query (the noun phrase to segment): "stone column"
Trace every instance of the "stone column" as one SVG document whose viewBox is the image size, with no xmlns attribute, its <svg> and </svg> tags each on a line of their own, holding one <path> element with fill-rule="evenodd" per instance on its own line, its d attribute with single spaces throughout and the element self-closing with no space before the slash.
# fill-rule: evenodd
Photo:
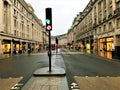
<svg viewBox="0 0 120 90">
<path fill-rule="evenodd" d="M 13 41 L 11 39 L 11 56 L 13 56 L 13 49 L 14 49 L 13 45 Z"/>
<path fill-rule="evenodd" d="M 26 42 L 26 53 L 28 53 L 28 42 Z"/>
<path fill-rule="evenodd" d="M 0 56 L 1 58 L 3 54 L 2 47 L 2 39 L 0 39 Z"/>
<path fill-rule="evenodd" d="M 3 0 L 0 0 L 0 10 L 1 8 L 0 13 L 0 32 L 4 30 L 3 27 L 3 10 L 4 12 L 3 7 Z"/>
</svg>

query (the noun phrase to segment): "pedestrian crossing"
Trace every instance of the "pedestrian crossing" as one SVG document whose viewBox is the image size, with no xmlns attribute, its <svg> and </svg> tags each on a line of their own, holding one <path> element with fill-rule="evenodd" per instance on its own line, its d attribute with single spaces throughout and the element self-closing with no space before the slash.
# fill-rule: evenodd
<svg viewBox="0 0 120 90">
<path fill-rule="evenodd" d="M 68 52 L 61 51 L 60 55 L 61 54 L 84 54 L 84 52 L 76 52 L 66 51 Z M 47 52 L 42 52 L 44 53 L 32 53 L 29 55 L 47 55 Z M 56 52 L 52 52 L 52 54 L 56 54 Z"/>
<path fill-rule="evenodd" d="M 14 78 L 10 77 L 11 78 L 0 78 L 0 90 L 12 90 L 13 86 L 19 82 L 19 81 L 23 79 L 23 77 Z M 13 89 L 16 90 L 18 89 Z"/>
<path fill-rule="evenodd" d="M 84 54 L 84 52 L 60 52 L 63 54 Z"/>
</svg>

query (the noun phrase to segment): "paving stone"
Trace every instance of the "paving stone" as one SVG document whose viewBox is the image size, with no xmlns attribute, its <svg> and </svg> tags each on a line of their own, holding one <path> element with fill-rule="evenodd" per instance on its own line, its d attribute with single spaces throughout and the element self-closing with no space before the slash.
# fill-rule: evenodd
<svg viewBox="0 0 120 90">
<path fill-rule="evenodd" d="M 80 88 L 80 90 L 120 90 L 120 77 L 82 77 L 76 76 L 75 79 L 77 83 Z"/>
<path fill-rule="evenodd" d="M 22 89 L 23 90 L 70 90 L 68 88 L 67 81 L 65 76 L 63 77 L 59 77 L 61 76 L 57 77 L 59 76 L 44 76 L 40 77 L 32 77 L 25 85 Z"/>
</svg>

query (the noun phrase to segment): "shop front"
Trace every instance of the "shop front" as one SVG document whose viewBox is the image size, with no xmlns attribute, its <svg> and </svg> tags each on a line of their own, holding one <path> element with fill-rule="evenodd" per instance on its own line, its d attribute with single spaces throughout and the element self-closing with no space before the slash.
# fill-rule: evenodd
<svg viewBox="0 0 120 90">
<path fill-rule="evenodd" d="M 116 45 L 114 45 L 113 58 L 115 58 L 120 59 L 120 35 L 116 35 Z"/>
<path fill-rule="evenodd" d="M 94 51 L 98 51 L 98 48 L 99 42 L 98 38 L 95 38 L 94 41 L 93 45 L 93 49 Z"/>
<path fill-rule="evenodd" d="M 86 42 L 86 50 L 90 50 L 90 43 L 88 39 Z"/>
<path fill-rule="evenodd" d="M 86 38 L 86 50 L 90 50 L 89 51 L 93 50 L 93 45 L 94 47 L 93 42 L 94 44 L 93 36 L 89 36 L 91 37 Z"/>
<path fill-rule="evenodd" d="M 13 51 L 12 49 L 13 53 L 14 54 L 18 54 L 20 50 L 20 41 L 14 40 L 12 40 L 13 44 L 12 47 L 13 45 Z"/>
<path fill-rule="evenodd" d="M 99 51 L 100 49 L 99 55 L 105 57 L 110 58 L 108 59 L 112 59 L 112 53 L 114 44 L 113 41 L 113 37 L 107 37 L 99 39 L 99 44 L 100 48 Z"/>
<path fill-rule="evenodd" d="M 105 37 L 107 38 L 103 38 L 99 39 L 100 45 L 99 44 L 100 48 L 100 51 L 112 51 L 113 49 L 113 43 L 114 45 L 113 41 L 113 37 Z"/>
<path fill-rule="evenodd" d="M 11 40 L 5 40 L 5 38 L 2 42 L 2 50 L 3 54 L 10 54 L 11 52 Z"/>
</svg>

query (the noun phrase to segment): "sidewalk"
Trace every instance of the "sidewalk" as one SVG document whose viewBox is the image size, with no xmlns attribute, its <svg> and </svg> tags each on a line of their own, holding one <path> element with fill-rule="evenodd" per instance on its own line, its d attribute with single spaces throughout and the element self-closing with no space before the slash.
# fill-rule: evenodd
<svg viewBox="0 0 120 90">
<path fill-rule="evenodd" d="M 64 77 L 56 76 L 42 76 L 40 77 L 32 77 L 25 85 L 22 89 L 23 90 L 70 90 L 68 88 L 67 81 L 65 75 Z"/>
<path fill-rule="evenodd" d="M 28 53 L 24 53 L 20 54 L 18 53 L 15 55 L 10 56 L 12 55 L 10 54 L 0 54 L 0 60 L 5 59 L 16 56 L 24 55 L 28 55 Z M 42 53 L 43 55 L 46 51 L 45 50 L 41 50 L 41 51 L 34 53 L 36 52 L 29 53 L 32 55 L 36 55 Z"/>
<path fill-rule="evenodd" d="M 80 89 L 81 90 L 120 90 L 120 77 L 108 77 L 110 76 L 106 77 L 97 77 L 99 76 L 93 77 L 87 77 L 89 76 L 84 77 L 78 76 L 76 76 L 74 77 Z"/>
<path fill-rule="evenodd" d="M 11 56 L 8 54 L 0 54 L 0 59 L 10 58 Z"/>
</svg>

